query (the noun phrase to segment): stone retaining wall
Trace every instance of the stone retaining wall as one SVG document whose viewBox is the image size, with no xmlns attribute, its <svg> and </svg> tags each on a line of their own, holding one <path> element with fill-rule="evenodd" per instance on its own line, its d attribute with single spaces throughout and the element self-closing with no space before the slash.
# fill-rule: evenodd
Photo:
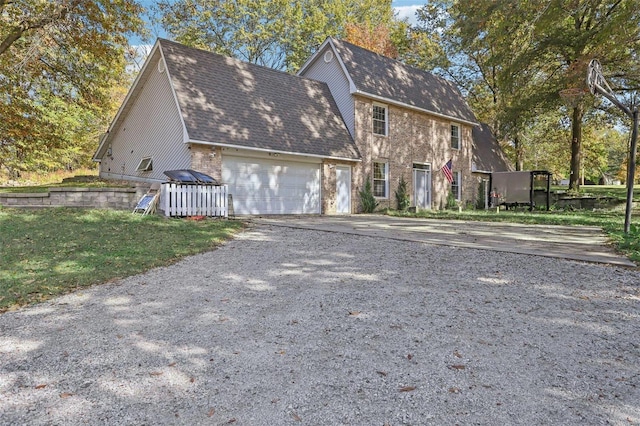
<svg viewBox="0 0 640 426">
<path fill-rule="evenodd" d="M 4 207 L 13 208 L 33 208 L 56 207 L 76 207 L 106 209 L 124 210 L 133 209 L 141 197 L 147 192 L 148 188 L 144 187 L 138 187 L 134 188 L 49 188 L 49 192 L 37 193 L 0 193 L 0 205 Z"/>
</svg>

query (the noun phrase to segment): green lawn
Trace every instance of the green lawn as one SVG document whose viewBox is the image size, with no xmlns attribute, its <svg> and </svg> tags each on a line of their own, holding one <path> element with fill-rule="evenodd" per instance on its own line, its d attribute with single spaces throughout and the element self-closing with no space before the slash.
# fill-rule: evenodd
<svg viewBox="0 0 640 426">
<path fill-rule="evenodd" d="M 57 188 L 61 187 L 88 188 L 122 187 L 132 187 L 132 182 L 109 180 L 100 178 L 97 176 L 88 176 L 84 175 L 67 178 L 61 181 L 35 185 L 10 186 L 0 187 L 0 192 L 13 193 L 41 193 L 48 192 L 50 188 L 54 187 Z"/>
<path fill-rule="evenodd" d="M 583 210 L 571 211 L 506 211 L 502 210 L 498 213 L 493 210 L 463 210 L 462 212 L 445 210 L 441 211 L 428 210 L 415 213 L 401 212 L 390 210 L 385 213 L 390 215 L 406 217 L 419 217 L 439 219 L 512 222 L 521 223 L 578 226 L 597 226 L 603 228 L 618 251 L 624 254 L 640 266 L 640 212 L 636 208 L 631 223 L 631 231 L 628 235 L 624 233 L 624 212 L 614 211 L 587 211 Z"/>
<path fill-rule="evenodd" d="M 239 221 L 215 220 L 194 221 L 153 216 L 135 215 L 127 211 L 67 209 L 19 210 L 0 208 L 0 312 L 10 308 L 41 300 L 82 287 L 136 274 L 154 267 L 170 264 L 185 256 L 209 250 L 229 238 L 244 226 Z"/>
<path fill-rule="evenodd" d="M 582 185 L 580 188 L 580 194 L 596 197 L 602 197 L 615 198 L 621 200 L 626 200 L 627 189 L 625 185 Z M 635 183 L 634 188 L 633 197 L 634 201 L 640 201 L 640 185 Z M 554 192 L 558 190 L 567 191 L 569 187 L 554 186 L 551 191 Z"/>
</svg>

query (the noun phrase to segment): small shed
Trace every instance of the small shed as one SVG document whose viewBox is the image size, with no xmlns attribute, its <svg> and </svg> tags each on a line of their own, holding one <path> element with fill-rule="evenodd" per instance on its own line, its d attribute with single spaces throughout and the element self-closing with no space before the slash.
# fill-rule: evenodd
<svg viewBox="0 0 640 426">
<path fill-rule="evenodd" d="M 534 171 L 524 171 L 494 172 L 490 174 L 491 203 L 492 207 L 503 205 L 508 209 L 524 205 L 528 205 L 531 212 L 539 201 L 546 203 L 546 210 L 548 211 L 550 207 L 550 184 L 552 175 L 549 171 L 536 170 Z"/>
</svg>

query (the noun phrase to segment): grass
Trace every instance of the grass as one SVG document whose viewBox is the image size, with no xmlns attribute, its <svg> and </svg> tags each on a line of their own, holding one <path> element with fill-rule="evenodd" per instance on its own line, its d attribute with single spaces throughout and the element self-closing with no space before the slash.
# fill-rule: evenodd
<svg viewBox="0 0 640 426">
<path fill-rule="evenodd" d="M 46 184 L 15 186 L 0 187 L 0 192 L 13 193 L 41 193 L 48 192 L 49 188 L 56 187 L 92 188 L 117 187 L 132 187 L 132 182 L 111 180 L 101 178 L 96 175 L 78 175 L 71 177 L 66 177 L 59 181 L 54 181 Z"/>
<path fill-rule="evenodd" d="M 27 172 L 21 172 L 19 177 L 14 179 L 4 173 L 0 169 L 0 186 L 44 186 L 61 182 L 66 179 L 72 178 L 79 175 L 98 177 L 98 172 L 97 168 L 81 168 L 70 171 L 66 170 Z"/>
<path fill-rule="evenodd" d="M 169 265 L 186 256 L 212 249 L 241 229 L 244 224 L 235 221 L 217 220 L 193 221 L 152 216 L 135 215 L 124 211 L 67 209 L 21 210 L 0 208 L 0 312 L 15 307 L 39 301 L 80 288 L 136 274 L 154 267 Z"/>
<path fill-rule="evenodd" d="M 580 194 L 585 196 L 602 197 L 617 199 L 622 201 L 626 200 L 627 189 L 625 185 L 582 185 L 580 188 Z M 640 191 L 639 184 L 635 184 L 634 187 L 633 197 L 634 201 L 640 201 Z M 568 186 L 553 186 L 551 189 L 552 192 L 561 191 L 568 192 Z"/>
<path fill-rule="evenodd" d="M 530 224 L 580 226 L 594 226 L 601 227 L 608 236 L 616 249 L 640 266 L 640 215 L 636 212 L 632 219 L 631 230 L 628 234 L 624 234 L 624 212 L 610 211 L 587 211 L 583 210 L 569 211 L 501 211 L 497 213 L 493 210 L 465 210 L 461 212 L 444 210 L 439 211 L 429 210 L 413 213 L 388 210 L 385 214 L 404 217 L 420 217 L 438 219 L 466 220 L 500 222 L 510 222 Z"/>
</svg>

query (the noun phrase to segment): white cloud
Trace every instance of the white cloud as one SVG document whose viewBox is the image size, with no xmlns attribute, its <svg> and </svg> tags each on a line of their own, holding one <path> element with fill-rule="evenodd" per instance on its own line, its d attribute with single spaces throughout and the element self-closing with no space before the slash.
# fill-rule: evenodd
<svg viewBox="0 0 640 426">
<path fill-rule="evenodd" d="M 409 23 L 412 25 L 416 25 L 417 23 L 416 11 L 423 6 L 419 5 L 409 5 L 407 6 L 400 6 L 394 7 L 394 9 L 400 19 L 408 18 Z"/>
</svg>

